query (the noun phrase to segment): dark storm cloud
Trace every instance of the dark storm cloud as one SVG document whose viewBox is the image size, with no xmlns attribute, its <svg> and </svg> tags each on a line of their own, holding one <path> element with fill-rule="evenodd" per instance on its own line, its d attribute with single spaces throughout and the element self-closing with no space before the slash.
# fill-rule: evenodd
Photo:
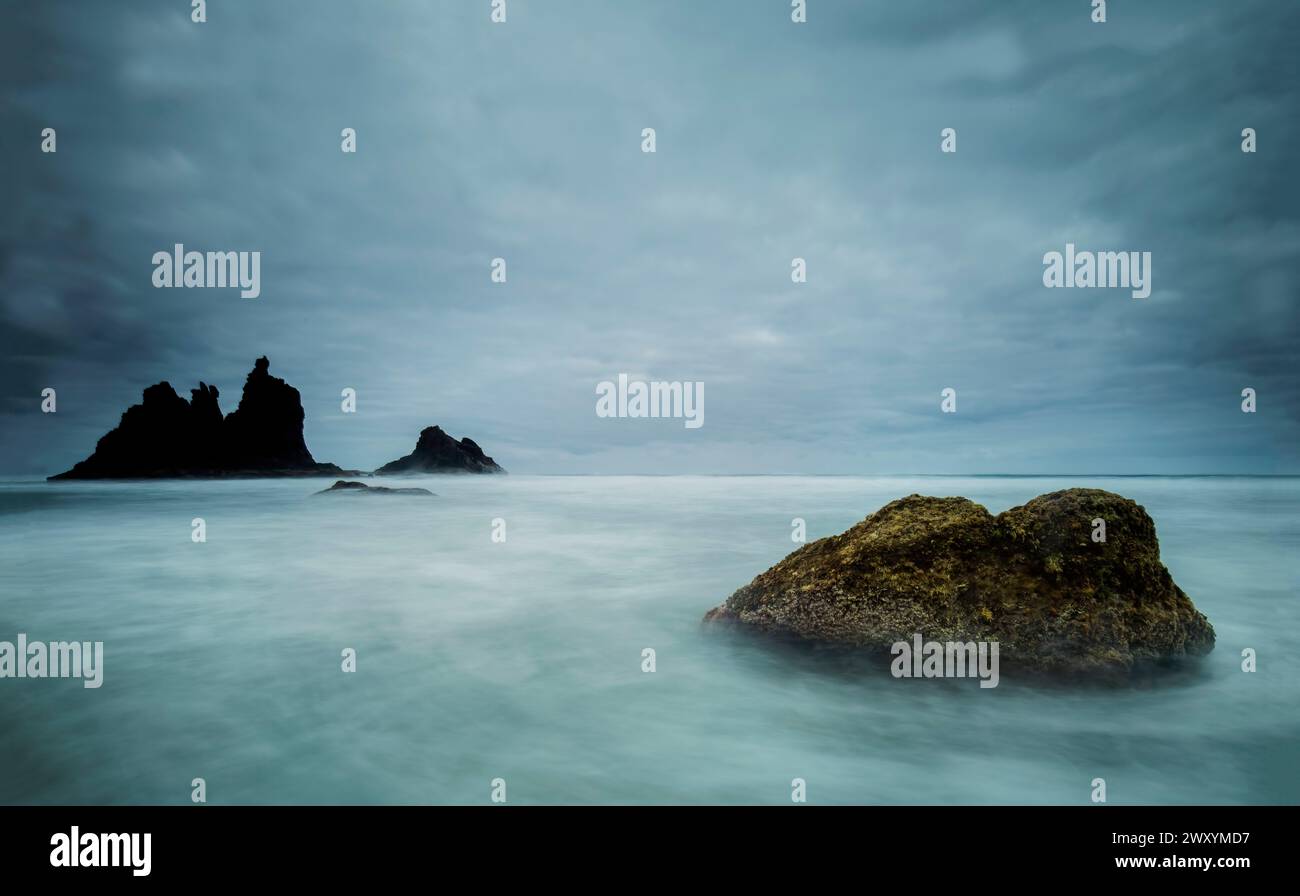
<svg viewBox="0 0 1300 896">
<path fill-rule="evenodd" d="M 305 395 L 309 443 L 318 458 L 367 468 L 406 453 L 420 428 L 433 422 L 476 439 L 511 470 L 623 472 L 1296 471 L 1299 197 L 1291 167 L 1300 95 L 1300 13 L 1281 3 L 1112 3 L 1106 25 L 1088 22 L 1088 3 L 811 3 L 808 25 L 791 25 L 785 3 L 509 2 L 509 24 L 491 26 L 486 3 L 212 3 L 206 26 L 189 22 L 186 3 L 44 4 L 6 13 L 1 149 L 7 188 L 0 220 L 1 470 L 44 474 L 76 461 L 149 382 L 216 382 L 229 411 L 254 356 L 262 354 Z M 596 419 L 594 385 L 618 374 L 706 382 L 705 427 L 688 432 L 677 422 Z M 192 248 L 262 251 L 263 297 L 150 287 L 150 255 L 179 241 Z M 1041 255 L 1070 241 L 1082 248 L 1152 251 L 1155 291 L 1141 302 L 1121 290 L 1044 290 Z M 44 385 L 60 388 L 57 420 L 36 412 Z M 1242 386 L 1260 390 L 1260 414 L 1239 413 Z M 337 412 L 342 387 L 358 389 L 360 414 Z M 507 258 L 509 284 L 488 283 L 488 261 Z M 38 152 L 43 126 L 59 128 L 59 153 Z M 939 391 L 958 389 L 959 413 L 939 415 Z M 358 129 L 359 153 L 339 153 L 340 128 Z M 789 283 L 792 257 L 808 258 L 809 283 Z M 658 128 L 659 153 L 639 152 L 641 128 Z M 958 129 L 959 152 L 939 154 L 942 127 Z M 1261 152 L 1241 154 L 1239 132 L 1256 127 Z"/>
</svg>

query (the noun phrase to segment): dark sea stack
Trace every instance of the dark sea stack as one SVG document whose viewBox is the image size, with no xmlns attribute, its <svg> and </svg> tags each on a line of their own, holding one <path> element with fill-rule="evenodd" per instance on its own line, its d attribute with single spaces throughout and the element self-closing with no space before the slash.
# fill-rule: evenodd
<svg viewBox="0 0 1300 896">
<path fill-rule="evenodd" d="M 346 494 L 417 495 L 435 496 L 435 494 L 427 489 L 415 487 L 403 488 L 395 488 L 380 486 L 370 486 L 361 482 L 338 480 L 330 487 L 315 493 L 315 495 Z"/>
<path fill-rule="evenodd" d="M 94 454 L 53 479 L 138 477 L 174 474 L 192 466 L 201 452 L 195 441 L 196 434 L 202 427 L 192 405 L 179 396 L 167 381 L 145 388 L 141 404 L 131 406 L 122 416 L 118 427 L 99 439 Z"/>
<path fill-rule="evenodd" d="M 269 359 L 262 357 L 256 360 L 254 368 L 248 375 L 238 407 L 227 416 L 224 422 L 228 465 L 238 469 L 310 469 L 318 466 L 305 444 L 303 433 L 305 415 L 298 390 L 280 378 L 269 375 Z"/>
<path fill-rule="evenodd" d="M 100 439 L 92 456 L 50 480 L 246 476 L 343 475 L 348 473 L 335 465 L 316 463 L 303 439 L 304 414 L 298 391 L 269 373 L 269 361 L 260 357 L 248 377 L 238 409 L 223 418 L 217 388 L 201 382 L 187 403 L 167 381 L 145 388 L 142 402 L 123 413 L 119 426 Z"/>
<path fill-rule="evenodd" d="M 895 641 L 911 641 L 915 632 L 937 641 L 998 641 L 1003 668 L 1045 673 L 1108 678 L 1212 651 L 1215 640 L 1213 628 L 1174 581 L 1160 560 L 1154 522 L 1137 502 L 1100 489 L 1072 489 L 1043 495 L 994 517 L 983 507 L 967 499 L 912 496 L 891 502 L 846 532 L 809 543 L 754 579 L 705 616 L 706 621 L 730 622 L 822 643 L 887 651 Z M 1095 519 L 1105 520 L 1105 542 L 1093 541 Z"/>
<path fill-rule="evenodd" d="M 502 473 L 506 472 L 473 441 L 468 438 L 456 440 L 436 425 L 421 431 L 415 450 L 411 454 L 384 465 L 375 471 L 375 475 L 398 475 L 412 473 Z"/>
</svg>

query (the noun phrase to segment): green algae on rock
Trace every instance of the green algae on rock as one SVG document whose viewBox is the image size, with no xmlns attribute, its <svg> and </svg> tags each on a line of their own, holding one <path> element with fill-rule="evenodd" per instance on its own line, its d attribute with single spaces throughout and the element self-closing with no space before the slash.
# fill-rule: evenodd
<svg viewBox="0 0 1300 896">
<path fill-rule="evenodd" d="M 1005 668 L 1056 674 L 1116 674 L 1149 664 L 1207 654 L 1214 647 L 1214 630 L 1161 564 L 1154 523 L 1144 509 L 1131 499 L 1098 489 L 1071 489 L 1043 495 L 996 516 L 969 499 L 911 496 L 891 502 L 845 532 L 807 544 L 759 576 L 705 616 L 706 621 L 727 621 L 823 643 L 883 650 L 918 633 L 940 641 L 998 641 Z M 1105 521 L 1104 540 L 1094 540 L 1095 520 Z"/>
</svg>

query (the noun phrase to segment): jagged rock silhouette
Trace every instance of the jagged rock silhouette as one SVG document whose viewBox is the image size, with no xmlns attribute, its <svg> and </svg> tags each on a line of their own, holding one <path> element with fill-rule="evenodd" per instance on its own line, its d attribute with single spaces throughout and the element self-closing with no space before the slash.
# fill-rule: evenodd
<svg viewBox="0 0 1300 896">
<path fill-rule="evenodd" d="M 482 473 L 502 473 L 506 472 L 473 441 L 467 437 L 457 440 L 437 426 L 430 426 L 421 431 L 415 450 L 410 454 L 384 465 L 375 471 L 375 475 L 393 475 L 411 473 L 440 473 L 459 472 Z"/>
<path fill-rule="evenodd" d="M 332 464 L 315 462 L 303 439 L 304 414 L 299 392 L 282 379 L 270 375 L 268 358 L 261 356 L 248 376 L 238 408 L 223 418 L 217 388 L 201 382 L 188 403 L 165 381 L 144 389 L 142 403 L 128 408 L 117 427 L 101 438 L 91 456 L 50 480 L 191 477 L 327 475 L 351 474 Z"/>
</svg>

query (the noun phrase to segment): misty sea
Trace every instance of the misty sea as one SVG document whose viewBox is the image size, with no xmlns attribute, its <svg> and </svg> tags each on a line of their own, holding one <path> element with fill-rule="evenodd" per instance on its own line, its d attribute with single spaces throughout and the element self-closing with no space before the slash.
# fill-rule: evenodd
<svg viewBox="0 0 1300 896">
<path fill-rule="evenodd" d="M 509 803 L 790 803 L 792 778 L 805 779 L 809 803 L 1089 803 L 1093 778 L 1106 778 L 1108 803 L 1300 803 L 1300 563 L 1300 478 L 807 477 L 584 477 L 507 475 L 419 477 L 370 484 L 428 487 L 438 496 L 312 495 L 333 480 L 0 483 L 0 639 L 104 641 L 103 687 L 66 679 L 0 679 L 0 803 L 189 804 L 193 778 L 205 779 L 208 803 L 487 803 L 493 778 L 505 779 Z M 910 494 L 965 495 L 996 513 L 1044 493 L 1076 485 L 1107 489 L 1138 500 L 1155 519 L 1164 563 L 1217 632 L 1217 646 L 1190 677 L 1139 687 L 1051 686 L 1003 676 L 999 687 L 981 690 L 974 681 L 894 680 L 886 667 L 700 624 L 704 613 L 792 550 L 791 520 L 806 519 L 809 540 L 839 533 L 889 501 Z M 1240 670 L 1245 648 L 1257 650 L 1258 672 Z M 343 648 L 356 649 L 356 672 L 341 671 Z M 206 543 L 190 540 L 195 517 L 206 521 Z M 642 649 L 655 650 L 656 671 L 642 672 Z M 490 538 L 497 518 L 505 520 L 505 542 Z"/>
</svg>

